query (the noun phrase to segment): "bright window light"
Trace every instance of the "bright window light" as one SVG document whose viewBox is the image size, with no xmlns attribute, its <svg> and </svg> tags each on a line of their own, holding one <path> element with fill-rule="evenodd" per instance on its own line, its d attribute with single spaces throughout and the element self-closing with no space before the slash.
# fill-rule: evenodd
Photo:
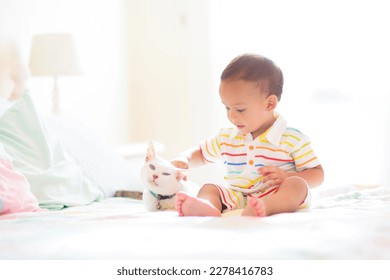
<svg viewBox="0 0 390 280">
<path fill-rule="evenodd" d="M 212 53 L 215 79 L 218 83 L 220 73 L 230 60 L 237 55 L 246 52 L 260 53 L 272 59 L 282 68 L 285 78 L 285 86 L 279 109 L 291 125 L 299 129 L 310 137 L 325 170 L 327 185 L 335 186 L 354 183 L 378 184 L 383 182 L 387 169 L 385 158 L 389 154 L 384 134 L 390 119 L 388 111 L 390 91 L 388 80 L 390 60 L 390 42 L 387 35 L 390 24 L 385 1 L 256 1 L 212 0 L 210 6 Z M 221 122 L 225 121 L 224 115 L 218 114 Z"/>
</svg>

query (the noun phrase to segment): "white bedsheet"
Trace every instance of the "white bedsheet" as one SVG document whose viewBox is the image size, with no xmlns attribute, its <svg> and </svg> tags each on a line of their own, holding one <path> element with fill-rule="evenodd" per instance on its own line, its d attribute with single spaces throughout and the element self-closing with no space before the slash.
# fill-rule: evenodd
<svg viewBox="0 0 390 280">
<path fill-rule="evenodd" d="M 142 202 L 124 198 L 112 198 L 87 206 L 69 208 L 59 211 L 14 214 L 0 217 L 0 259 L 184 259 L 390 259 L 390 188 L 375 186 L 350 186 L 331 190 L 320 189 L 313 199 L 313 208 L 308 212 L 281 214 L 263 218 L 253 218 L 230 215 L 220 218 L 198 217 L 178 217 L 176 212 L 160 212 L 150 213 L 145 211 Z"/>
</svg>

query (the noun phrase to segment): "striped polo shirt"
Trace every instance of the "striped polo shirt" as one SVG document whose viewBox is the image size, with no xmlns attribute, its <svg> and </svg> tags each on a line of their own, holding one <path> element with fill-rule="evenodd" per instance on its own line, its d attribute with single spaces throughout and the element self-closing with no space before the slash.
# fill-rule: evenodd
<svg viewBox="0 0 390 280">
<path fill-rule="evenodd" d="M 224 178 L 230 186 L 234 188 L 245 189 L 257 188 L 263 177 L 258 173 L 257 169 L 264 166 L 276 166 L 287 172 L 298 172 L 308 168 L 312 168 L 320 164 L 312 149 L 309 138 L 296 129 L 288 127 L 286 121 L 279 115 L 274 123 L 266 132 L 254 139 L 250 133 L 243 134 L 236 128 L 222 128 L 216 136 L 205 140 L 201 142 L 200 147 L 202 155 L 205 161 L 213 163 L 222 161 L 226 168 L 226 174 Z"/>
</svg>

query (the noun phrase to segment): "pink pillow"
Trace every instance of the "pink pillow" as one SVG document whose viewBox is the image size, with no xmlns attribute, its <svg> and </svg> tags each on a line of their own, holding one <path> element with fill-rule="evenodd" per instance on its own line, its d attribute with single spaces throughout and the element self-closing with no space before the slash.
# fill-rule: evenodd
<svg viewBox="0 0 390 280">
<path fill-rule="evenodd" d="M 0 214 L 7 214 L 19 212 L 27 212 L 36 211 L 40 210 L 37 199 L 34 197 L 30 191 L 30 185 L 26 178 L 25 178 L 23 174 L 14 169 L 11 162 L 5 159 L 0 159 Z"/>
</svg>

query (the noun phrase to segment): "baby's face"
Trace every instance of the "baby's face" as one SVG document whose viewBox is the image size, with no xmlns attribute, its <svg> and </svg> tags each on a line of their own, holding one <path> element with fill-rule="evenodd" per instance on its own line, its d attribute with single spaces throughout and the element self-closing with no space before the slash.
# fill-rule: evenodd
<svg viewBox="0 0 390 280">
<path fill-rule="evenodd" d="M 222 103 L 226 106 L 227 114 L 229 120 L 234 125 L 244 134 L 252 133 L 253 138 L 255 138 L 267 130 L 272 125 L 275 120 L 274 113 L 273 111 L 277 104 L 277 99 L 275 95 L 266 96 L 269 94 L 262 92 L 261 88 L 266 88 L 258 83 L 241 80 L 223 80 L 220 85 L 220 95 Z"/>
</svg>

